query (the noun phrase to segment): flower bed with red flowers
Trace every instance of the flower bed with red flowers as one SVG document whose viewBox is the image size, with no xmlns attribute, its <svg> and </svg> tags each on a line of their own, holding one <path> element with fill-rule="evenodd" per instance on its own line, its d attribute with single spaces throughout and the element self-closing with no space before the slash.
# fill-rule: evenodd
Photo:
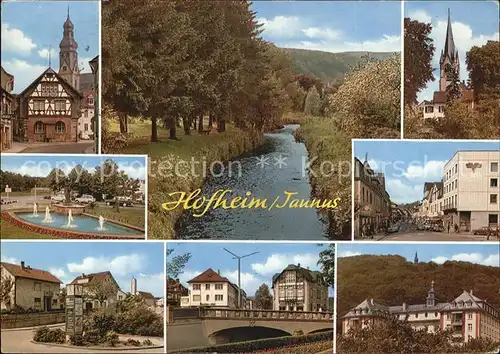
<svg viewBox="0 0 500 354">
<path fill-rule="evenodd" d="M 54 236 L 61 238 L 82 239 L 128 239 L 132 238 L 136 239 L 144 239 L 144 237 L 139 236 L 125 237 L 122 235 L 100 235 L 89 233 L 79 232 L 71 230 L 64 230 L 52 228 L 45 227 L 40 225 L 32 224 L 24 221 L 16 217 L 14 213 L 10 212 L 2 212 L 1 217 L 4 221 L 12 224 L 20 228 L 27 230 L 31 232 L 38 233 L 43 235 L 47 235 Z"/>
<path fill-rule="evenodd" d="M 302 354 L 303 353 L 312 354 L 333 348 L 333 331 L 327 331 L 313 334 L 298 336 L 289 336 L 233 343 L 186 349 L 174 352 L 174 354 L 179 353 L 284 353 Z"/>
</svg>

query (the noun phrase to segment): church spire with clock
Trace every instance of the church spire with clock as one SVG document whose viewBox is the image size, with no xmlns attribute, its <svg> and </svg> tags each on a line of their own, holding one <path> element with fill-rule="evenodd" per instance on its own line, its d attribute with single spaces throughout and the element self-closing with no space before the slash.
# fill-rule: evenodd
<svg viewBox="0 0 500 354">
<path fill-rule="evenodd" d="M 79 90 L 79 81 L 78 52 L 77 54 L 78 45 L 74 38 L 74 26 L 70 19 L 69 8 L 68 6 L 67 18 L 63 26 L 63 38 L 60 43 L 59 64 L 59 75 L 65 79 L 69 83 L 77 90 Z"/>
</svg>

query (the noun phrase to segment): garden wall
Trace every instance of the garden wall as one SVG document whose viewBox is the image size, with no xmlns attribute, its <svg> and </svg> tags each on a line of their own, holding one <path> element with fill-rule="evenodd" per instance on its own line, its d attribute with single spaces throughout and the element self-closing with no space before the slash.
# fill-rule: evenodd
<svg viewBox="0 0 500 354">
<path fill-rule="evenodd" d="M 56 324 L 65 322 L 65 311 L 57 311 L 59 312 L 39 313 L 13 314 L 2 314 L 0 317 L 0 321 L 1 329 L 8 329 L 30 327 L 45 325 Z"/>
</svg>

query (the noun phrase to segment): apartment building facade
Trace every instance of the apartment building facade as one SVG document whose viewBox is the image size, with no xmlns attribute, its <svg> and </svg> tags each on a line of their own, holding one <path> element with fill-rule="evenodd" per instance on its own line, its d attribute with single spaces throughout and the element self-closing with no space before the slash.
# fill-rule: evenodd
<svg viewBox="0 0 500 354">
<path fill-rule="evenodd" d="M 487 338 L 496 342 L 500 340 L 500 310 L 486 301 L 475 296 L 472 290 L 465 291 L 451 302 L 439 302 L 435 294 L 433 281 L 424 303 L 411 305 L 406 303 L 396 306 L 387 306 L 377 303 L 373 299 L 365 300 L 341 317 L 342 323 L 342 333 L 347 334 L 352 329 L 377 325 L 384 321 L 383 314 L 395 316 L 401 320 L 407 319 L 410 324 L 417 330 L 424 329 L 431 333 L 441 330 L 451 329 L 453 337 L 463 342 L 467 342 L 473 338 Z"/>
<path fill-rule="evenodd" d="M 188 296 L 181 296 L 180 303 L 181 307 L 193 307 L 206 306 L 222 308 L 238 308 L 238 287 L 217 272 L 210 268 L 205 271 L 188 282 Z M 246 293 L 241 289 L 241 307 L 244 308 L 246 303 Z"/>
<path fill-rule="evenodd" d="M 489 150 L 491 151 L 459 151 L 444 165 L 443 188 L 443 213 L 449 217 L 450 222 L 459 226 L 461 231 L 468 232 L 479 228 L 488 226 L 495 228 L 500 225 L 500 151 Z"/>
<path fill-rule="evenodd" d="M 332 309 L 328 309 L 328 287 L 320 271 L 312 271 L 299 265 L 289 265 L 280 273 L 273 275 L 273 310 L 288 311 L 325 312 Z"/>
</svg>

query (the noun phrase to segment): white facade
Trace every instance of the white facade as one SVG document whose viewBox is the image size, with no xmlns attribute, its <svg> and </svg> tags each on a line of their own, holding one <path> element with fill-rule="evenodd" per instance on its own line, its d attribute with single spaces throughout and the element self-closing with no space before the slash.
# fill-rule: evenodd
<svg viewBox="0 0 500 354">
<path fill-rule="evenodd" d="M 81 111 L 81 115 L 79 119 L 78 120 L 78 133 L 82 139 L 91 139 L 93 135 L 92 122 L 91 120 L 94 116 L 94 108 L 83 108 Z"/>
<path fill-rule="evenodd" d="M 189 295 L 187 296 L 181 297 L 181 307 L 191 307 L 208 306 L 230 308 L 237 308 L 237 300 L 238 296 L 237 291 L 229 282 L 201 282 L 199 283 L 190 283 L 188 287 Z"/>
<path fill-rule="evenodd" d="M 450 214 L 453 219 L 453 223 L 459 225 L 462 231 L 469 231 L 487 226 L 496 227 L 500 224 L 500 151 L 458 151 L 444 167 L 444 190 L 443 195 L 445 214 Z"/>
<path fill-rule="evenodd" d="M 444 117 L 444 111 L 445 105 L 444 103 L 428 101 L 423 101 L 418 105 L 418 109 L 420 113 L 421 112 L 423 119 L 439 119 Z"/>
</svg>

